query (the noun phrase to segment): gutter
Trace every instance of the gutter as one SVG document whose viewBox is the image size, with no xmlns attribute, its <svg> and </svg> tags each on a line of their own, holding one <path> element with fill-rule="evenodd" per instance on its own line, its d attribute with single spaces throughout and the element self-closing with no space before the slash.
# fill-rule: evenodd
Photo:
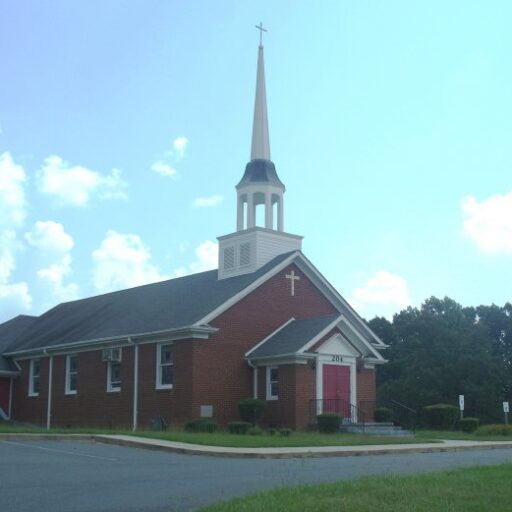
<svg viewBox="0 0 512 512">
<path fill-rule="evenodd" d="M 46 355 L 70 349 L 82 348 L 105 347 L 122 343 L 127 343 L 127 340 L 137 340 L 148 343 L 158 341 L 154 338 L 159 337 L 177 339 L 194 338 L 194 337 L 206 339 L 212 334 L 216 333 L 218 329 L 208 325 L 202 325 L 196 326 L 192 325 L 168 330 L 156 331 L 148 333 L 143 333 L 90 340 L 85 340 L 76 342 L 33 348 L 5 353 L 3 355 L 11 357 L 28 357 L 38 355 Z"/>
</svg>

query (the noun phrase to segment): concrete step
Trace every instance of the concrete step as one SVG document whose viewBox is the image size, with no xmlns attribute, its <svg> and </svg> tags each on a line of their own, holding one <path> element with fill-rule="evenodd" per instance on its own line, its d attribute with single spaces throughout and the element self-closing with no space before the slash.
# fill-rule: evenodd
<svg viewBox="0 0 512 512">
<path fill-rule="evenodd" d="M 412 431 L 402 429 L 400 426 L 395 426 L 391 423 L 365 423 L 367 424 L 342 425 L 342 432 L 381 436 L 409 437 L 414 436 Z"/>
</svg>

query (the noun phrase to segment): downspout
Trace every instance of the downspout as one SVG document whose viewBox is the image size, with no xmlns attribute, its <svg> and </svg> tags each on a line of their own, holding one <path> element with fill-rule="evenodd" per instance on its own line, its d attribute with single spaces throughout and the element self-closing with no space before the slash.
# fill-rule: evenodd
<svg viewBox="0 0 512 512">
<path fill-rule="evenodd" d="M 48 387 L 47 410 L 47 417 L 46 428 L 49 430 L 51 427 L 52 404 L 52 392 L 53 370 L 53 355 L 49 357 L 49 368 Z"/>
<path fill-rule="evenodd" d="M 12 409 L 13 389 L 13 382 L 14 378 L 12 376 L 10 379 L 9 396 L 8 415 L 8 419 L 11 420 L 12 418 Z"/>
<path fill-rule="evenodd" d="M 133 402 L 133 408 L 132 427 L 132 431 L 136 431 L 138 427 L 138 366 L 139 346 L 133 342 L 130 336 L 127 341 L 132 344 L 134 351 L 134 375 Z"/>
<path fill-rule="evenodd" d="M 253 398 L 256 399 L 258 398 L 258 367 L 253 364 L 250 360 L 247 360 L 248 364 L 253 370 Z"/>
</svg>

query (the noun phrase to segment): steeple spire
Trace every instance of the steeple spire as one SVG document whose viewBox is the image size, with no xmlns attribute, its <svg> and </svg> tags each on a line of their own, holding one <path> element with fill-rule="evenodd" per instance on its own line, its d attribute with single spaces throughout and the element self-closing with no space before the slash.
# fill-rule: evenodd
<svg viewBox="0 0 512 512">
<path fill-rule="evenodd" d="M 268 127 L 268 120 L 265 81 L 264 62 L 263 48 L 261 38 L 262 32 L 266 31 L 261 24 L 255 27 L 260 30 L 260 44 L 258 50 L 257 79 L 256 84 L 256 90 L 252 137 L 251 160 L 260 159 L 271 161 Z"/>
</svg>

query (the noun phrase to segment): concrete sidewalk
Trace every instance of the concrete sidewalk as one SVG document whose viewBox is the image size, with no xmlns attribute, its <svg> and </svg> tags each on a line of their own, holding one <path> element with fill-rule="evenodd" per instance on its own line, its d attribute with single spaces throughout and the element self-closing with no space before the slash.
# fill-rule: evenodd
<svg viewBox="0 0 512 512">
<path fill-rule="evenodd" d="M 102 443 L 187 454 L 209 456 L 245 458 L 294 458 L 317 457 L 338 457 L 414 453 L 444 452 L 474 450 L 512 448 L 512 441 L 481 441 L 447 440 L 435 443 L 396 444 L 382 445 L 340 446 L 305 447 L 255 448 L 243 448 L 200 445 L 125 435 L 54 434 L 0 434 L 0 440 L 59 440 L 94 441 Z"/>
<path fill-rule="evenodd" d="M 483 449 L 512 448 L 512 442 L 503 442 L 448 440 L 437 443 L 398 444 L 382 445 L 338 446 L 308 447 L 256 448 L 244 448 L 209 446 L 121 435 L 95 435 L 94 439 L 99 442 L 151 449 L 199 455 L 248 458 L 288 458 L 321 457 L 358 456 L 386 454 L 440 452 Z"/>
</svg>

